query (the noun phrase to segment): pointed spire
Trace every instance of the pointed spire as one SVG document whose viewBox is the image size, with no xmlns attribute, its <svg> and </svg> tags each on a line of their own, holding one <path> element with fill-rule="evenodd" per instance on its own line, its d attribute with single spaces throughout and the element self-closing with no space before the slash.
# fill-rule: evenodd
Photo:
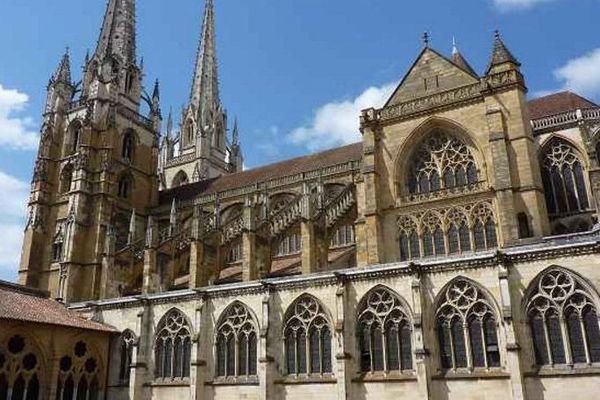
<svg viewBox="0 0 600 400">
<path fill-rule="evenodd" d="M 477 74 L 460 52 L 457 45 L 455 38 L 453 36 L 452 54 L 452 58 L 453 63 L 462 69 L 466 72 L 476 77 L 478 76 Z"/>
<path fill-rule="evenodd" d="M 148 216 L 146 233 L 145 244 L 147 248 L 150 248 L 154 246 L 156 241 L 155 238 L 156 238 L 156 234 L 154 222 L 154 218 L 150 215 L 151 216 Z"/>
<path fill-rule="evenodd" d="M 214 10 L 213 0 L 206 0 L 206 7 L 203 21 L 202 34 L 198 51 L 193 80 L 192 89 L 190 97 L 190 104 L 194 109 L 197 114 L 199 121 L 203 126 L 208 120 L 208 116 L 214 111 L 219 110 L 221 106 L 219 94 L 215 31 Z"/>
<path fill-rule="evenodd" d="M 176 229 L 177 223 L 177 212 L 176 199 L 174 198 L 172 202 L 172 205 L 170 213 L 169 226 L 169 232 L 170 236 L 174 235 Z"/>
<path fill-rule="evenodd" d="M 136 0 L 109 0 L 104 19 L 95 54 L 100 60 L 110 55 L 116 56 L 125 64 L 136 64 Z"/>
<path fill-rule="evenodd" d="M 61 82 L 70 85 L 72 84 L 71 76 L 71 72 L 70 53 L 69 47 L 67 47 L 59 65 L 52 78 L 52 82 L 55 83 Z"/>
<path fill-rule="evenodd" d="M 495 66 L 506 63 L 511 63 L 518 67 L 521 65 L 511 52 L 507 48 L 502 39 L 498 30 L 496 30 L 493 48 L 492 55 L 488 72 Z"/>
<path fill-rule="evenodd" d="M 128 245 L 132 245 L 135 241 L 136 225 L 136 213 L 134 208 L 132 211 L 129 228 L 128 239 Z"/>
<path fill-rule="evenodd" d="M 152 97 L 153 100 L 160 100 L 160 84 L 158 79 L 155 80 L 155 82 Z"/>
<path fill-rule="evenodd" d="M 171 139 L 171 136 L 173 128 L 173 118 L 172 111 L 173 113 L 172 107 L 170 107 L 167 121 L 167 125 L 166 130 L 167 128 L 166 134 L 167 138 Z"/>
<path fill-rule="evenodd" d="M 234 120 L 234 125 L 232 135 L 232 144 L 233 146 L 237 146 L 239 143 L 239 136 L 238 121 L 236 116 Z"/>
</svg>

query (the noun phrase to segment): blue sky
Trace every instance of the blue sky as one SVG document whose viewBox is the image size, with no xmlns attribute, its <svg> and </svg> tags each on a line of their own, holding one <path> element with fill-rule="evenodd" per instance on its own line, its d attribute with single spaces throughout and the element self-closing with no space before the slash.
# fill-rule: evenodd
<svg viewBox="0 0 600 400">
<path fill-rule="evenodd" d="M 494 29 L 499 28 L 506 43 L 522 63 L 531 96 L 565 88 L 572 89 L 600 102 L 600 43 L 596 29 L 600 2 L 596 0 L 442 0 L 417 1 L 380 0 L 216 0 L 218 54 L 222 97 L 231 118 L 238 116 L 247 168 L 316 150 L 358 140 L 358 113 L 361 108 L 381 105 L 420 51 L 420 38 L 425 29 L 431 33 L 432 47 L 448 55 L 454 36 L 463 53 L 478 72 L 483 72 L 488 61 Z M 86 49 L 94 50 L 106 0 L 1 0 L 0 55 L 0 173 L 0 279 L 14 279 L 20 250 L 23 219 L 46 85 L 66 46 L 71 48 L 74 75 L 77 80 Z M 187 100 L 204 4 L 204 0 L 138 0 L 138 56 L 145 58 L 147 87 L 158 77 L 161 82 L 163 115 L 171 106 L 177 111 Z"/>
</svg>

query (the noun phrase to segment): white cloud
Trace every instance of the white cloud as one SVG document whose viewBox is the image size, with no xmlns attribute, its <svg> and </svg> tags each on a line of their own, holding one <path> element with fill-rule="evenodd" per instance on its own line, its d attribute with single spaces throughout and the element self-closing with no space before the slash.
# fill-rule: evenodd
<svg viewBox="0 0 600 400">
<path fill-rule="evenodd" d="M 315 113 L 311 122 L 304 126 L 294 129 L 286 138 L 295 145 L 305 147 L 312 151 L 355 142 L 361 139 L 359 128 L 359 119 L 361 110 L 372 107 L 378 108 L 384 105 L 396 87 L 395 82 L 379 87 L 370 87 L 354 99 L 330 102 L 320 107 Z"/>
<path fill-rule="evenodd" d="M 547 3 L 556 0 L 493 0 L 495 6 L 502 11 L 506 11 L 527 9 L 539 4 L 543 3 Z"/>
<path fill-rule="evenodd" d="M 0 146 L 16 150 L 35 150 L 38 146 L 39 139 L 32 119 L 28 117 L 23 117 L 19 115 L 25 108 L 29 99 L 27 95 L 16 90 L 5 89 L 0 83 Z"/>
<path fill-rule="evenodd" d="M 2 207 L 0 207 L 0 279 L 13 280 L 16 276 L 20 255 L 23 237 L 23 233 L 26 211 L 26 204 L 29 193 L 29 184 L 5 173 L 0 170 L 0 193 L 3 193 Z"/>
<path fill-rule="evenodd" d="M 554 71 L 554 75 L 559 81 L 563 82 L 563 88 L 570 90 L 584 96 L 590 96 L 592 97 L 600 95 L 600 48 L 596 48 L 580 57 L 569 60 L 565 65 Z"/>
</svg>

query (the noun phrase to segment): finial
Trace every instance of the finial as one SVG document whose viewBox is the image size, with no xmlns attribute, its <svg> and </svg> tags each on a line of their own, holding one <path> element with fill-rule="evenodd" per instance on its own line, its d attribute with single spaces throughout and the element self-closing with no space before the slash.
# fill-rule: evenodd
<svg viewBox="0 0 600 400">
<path fill-rule="evenodd" d="M 458 49 L 455 37 L 453 35 L 452 44 L 452 53 L 453 55 L 458 53 Z"/>
<path fill-rule="evenodd" d="M 499 29 L 495 29 L 494 34 L 496 40 L 501 39 L 501 37 Z"/>
<path fill-rule="evenodd" d="M 159 80 L 158 77 L 155 81 L 153 92 L 153 99 L 157 99 L 160 98 Z"/>
<path fill-rule="evenodd" d="M 422 38 L 424 47 L 427 48 L 429 48 L 430 42 L 430 36 L 428 31 L 425 31 L 423 34 Z"/>
</svg>

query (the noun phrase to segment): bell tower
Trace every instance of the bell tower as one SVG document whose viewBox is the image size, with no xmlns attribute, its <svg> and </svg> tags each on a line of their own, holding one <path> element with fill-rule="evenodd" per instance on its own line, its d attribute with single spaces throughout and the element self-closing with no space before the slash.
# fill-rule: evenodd
<svg viewBox="0 0 600 400">
<path fill-rule="evenodd" d="M 109 0 L 95 52 L 85 59 L 81 81 L 76 83 L 72 81 L 69 52 L 64 55 L 48 86 L 47 104 L 44 111 L 40 142 L 29 203 L 29 220 L 26 227 L 19 276 L 20 283 L 50 291 L 52 296 L 68 302 L 98 298 L 103 282 L 103 260 L 108 232 L 114 232 L 116 247 L 126 242 L 133 209 L 142 224 L 149 209 L 157 204 L 158 192 L 158 178 L 157 174 L 159 133 L 161 123 L 159 87 L 156 82 L 152 96 L 143 95 L 143 66 L 136 61 L 136 0 Z M 141 108 L 145 103 L 148 111 L 141 115 Z"/>
</svg>

